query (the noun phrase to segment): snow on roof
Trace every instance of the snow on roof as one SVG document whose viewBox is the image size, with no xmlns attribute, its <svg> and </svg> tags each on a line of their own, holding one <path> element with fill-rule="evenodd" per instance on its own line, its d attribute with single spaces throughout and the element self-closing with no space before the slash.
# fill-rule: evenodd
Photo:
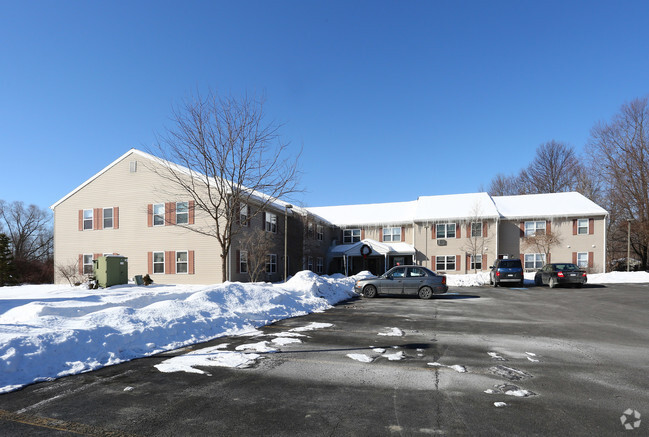
<svg viewBox="0 0 649 437">
<path fill-rule="evenodd" d="M 363 245 L 367 245 L 374 251 L 369 255 L 374 255 L 374 252 L 382 255 L 391 254 L 405 254 L 414 255 L 416 252 L 412 245 L 402 242 L 380 242 L 370 239 L 366 239 L 359 242 L 351 244 L 345 244 L 334 246 L 330 249 L 331 253 L 336 255 L 361 256 L 361 248 Z"/>
<path fill-rule="evenodd" d="M 576 192 L 565 192 L 563 193 L 554 193 L 507 196 L 494 196 L 493 200 L 502 217 L 512 219 L 520 218 L 543 217 L 573 217 L 596 216 L 608 215 L 607 211 L 581 194 Z"/>
<path fill-rule="evenodd" d="M 420 196 L 417 203 L 417 211 L 414 220 L 418 222 L 434 221 L 456 219 L 469 219 L 475 217 L 486 219 L 490 218 L 494 219 L 500 216 L 490 196 L 486 192 L 475 193 L 429 196 Z"/>
<path fill-rule="evenodd" d="M 367 225 L 392 225 L 411 223 L 415 213 L 417 201 L 410 201 L 408 202 L 400 202 L 376 204 L 367 204 L 321 207 L 313 207 L 307 208 L 308 211 L 323 218 L 331 223 L 340 226 Z"/>
</svg>

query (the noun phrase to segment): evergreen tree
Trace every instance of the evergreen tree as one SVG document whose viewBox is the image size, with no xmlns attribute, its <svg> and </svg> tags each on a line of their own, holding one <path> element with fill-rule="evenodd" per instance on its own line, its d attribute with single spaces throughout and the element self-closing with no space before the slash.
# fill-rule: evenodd
<svg viewBox="0 0 649 437">
<path fill-rule="evenodd" d="M 16 284 L 16 272 L 12 252 L 10 246 L 10 241 L 6 234 L 0 234 L 0 286 L 11 285 Z"/>
</svg>

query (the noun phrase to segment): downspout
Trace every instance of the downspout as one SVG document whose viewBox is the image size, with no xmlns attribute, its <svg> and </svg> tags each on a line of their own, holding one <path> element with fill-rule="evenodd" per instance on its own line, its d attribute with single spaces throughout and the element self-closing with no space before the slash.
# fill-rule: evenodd
<svg viewBox="0 0 649 437">
<path fill-rule="evenodd" d="M 607 268 L 607 243 L 606 245 L 607 239 L 607 227 L 608 213 L 604 216 L 603 225 L 603 230 L 604 228 L 603 235 L 603 265 L 602 272 L 606 274 Z"/>
</svg>

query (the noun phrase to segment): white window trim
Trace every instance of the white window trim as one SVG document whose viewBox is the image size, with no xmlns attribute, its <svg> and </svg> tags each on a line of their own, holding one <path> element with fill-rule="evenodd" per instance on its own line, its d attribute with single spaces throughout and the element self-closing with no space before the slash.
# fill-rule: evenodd
<svg viewBox="0 0 649 437">
<path fill-rule="evenodd" d="M 266 264 L 266 273 L 270 275 L 278 273 L 277 272 L 277 255 L 275 254 L 268 254 L 268 258 Z"/>
<path fill-rule="evenodd" d="M 547 221 L 525 221 L 525 229 L 524 233 L 525 237 L 535 236 L 539 230 L 543 230 L 543 236 L 545 233 L 546 228 L 547 224 Z M 532 226 L 528 226 L 528 224 L 533 224 L 533 228 L 532 230 Z M 542 224 L 541 228 L 537 225 Z"/>
<path fill-rule="evenodd" d="M 436 238 L 441 239 L 456 238 L 457 234 L 457 224 L 455 223 L 438 223 L 437 222 L 435 232 L 436 230 Z M 440 236 L 438 231 L 440 226 L 444 226 L 444 235 Z M 452 226 L 453 236 L 449 236 L 449 226 Z"/>
<path fill-rule="evenodd" d="M 248 273 L 248 252 L 246 251 L 240 251 L 239 256 L 239 269 L 240 273 Z M 245 269 L 242 267 L 245 266 Z"/>
<path fill-rule="evenodd" d="M 316 273 L 320 274 L 324 273 L 323 272 L 324 261 L 322 257 L 317 257 L 316 260 Z"/>
<path fill-rule="evenodd" d="M 589 264 L 589 256 L 588 252 L 577 252 L 577 263 L 576 263 L 579 268 L 582 268 L 587 269 Z M 580 255 L 584 256 L 585 258 L 585 262 L 583 266 L 581 265 L 580 264 Z"/>
<path fill-rule="evenodd" d="M 322 241 L 324 240 L 324 226 L 322 225 L 318 225 L 316 226 L 317 240 Z"/>
<path fill-rule="evenodd" d="M 435 270 L 452 271 L 456 271 L 458 267 L 457 264 L 456 259 L 457 261 L 456 255 L 436 255 L 435 258 Z M 437 266 L 438 263 L 437 258 L 438 258 L 440 257 L 444 258 L 444 268 L 442 269 L 438 269 Z M 453 264 L 454 266 L 453 270 L 448 268 L 449 264 L 449 258 L 453 257 L 452 265 Z"/>
<path fill-rule="evenodd" d="M 382 229 L 383 241 L 386 242 L 400 242 L 402 238 L 401 233 L 401 227 L 387 227 Z M 397 238 L 399 239 L 395 239 L 395 237 Z"/>
<path fill-rule="evenodd" d="M 189 202 L 184 201 L 186 202 L 176 202 L 175 215 L 175 223 L 178 224 L 189 224 Z M 185 212 L 178 212 L 178 205 L 180 204 L 186 204 L 187 208 Z M 181 214 L 182 215 L 186 216 L 186 221 L 182 223 L 180 222 L 179 222 L 178 218 Z"/>
<path fill-rule="evenodd" d="M 82 259 L 83 263 L 83 267 L 82 270 L 84 275 L 92 274 L 93 272 L 93 264 L 94 254 L 83 254 Z M 90 261 L 88 264 L 86 261 L 86 257 L 89 257 Z M 86 267 L 89 266 L 89 272 L 86 272 Z"/>
<path fill-rule="evenodd" d="M 240 205 L 239 218 L 239 222 L 241 226 L 248 226 L 249 208 L 248 204 L 243 203 Z"/>
<path fill-rule="evenodd" d="M 113 229 L 114 227 L 114 208 L 112 207 L 104 207 L 106 208 L 102 208 L 102 225 L 103 229 Z M 106 210 L 110 210 L 111 216 L 111 224 L 110 226 L 106 226 L 106 215 L 105 217 Z"/>
<path fill-rule="evenodd" d="M 175 274 L 184 275 L 189 273 L 189 251 L 187 250 L 177 250 L 179 251 L 175 251 L 174 263 L 175 269 Z M 184 264 L 186 264 L 186 271 L 184 272 L 179 272 L 178 266 L 179 264 L 183 264 L 183 262 L 179 261 L 178 259 L 178 255 L 182 253 L 185 253 L 186 257 L 186 262 L 185 260 Z"/>
<path fill-rule="evenodd" d="M 265 231 L 273 233 L 277 233 L 277 215 L 273 213 L 266 212 L 265 217 Z"/>
<path fill-rule="evenodd" d="M 473 270 L 483 270 L 483 258 L 482 254 L 477 254 L 479 255 L 470 255 L 470 269 Z M 479 268 L 475 268 L 476 260 L 479 256 L 479 262 L 480 266 Z"/>
<path fill-rule="evenodd" d="M 587 219 L 578 219 L 577 222 L 577 235 L 588 235 L 589 233 L 589 219 L 585 218 Z M 585 226 L 581 226 L 580 224 L 581 222 L 585 222 Z M 584 232 L 579 231 L 584 228 Z"/>
<path fill-rule="evenodd" d="M 153 251 L 152 254 L 152 270 L 153 274 L 165 274 L 166 272 L 166 266 L 165 259 L 166 255 L 164 251 Z M 157 253 L 158 253 L 162 254 L 162 261 L 160 262 L 156 262 L 155 258 Z M 162 266 L 162 272 L 156 272 L 155 269 L 156 264 L 161 264 Z"/>
<path fill-rule="evenodd" d="M 362 232 L 360 228 L 351 228 L 349 229 L 344 229 L 343 232 L 343 244 L 351 244 L 362 241 L 361 240 L 361 238 Z M 355 239 L 355 234 L 358 233 L 358 237 L 357 235 L 358 240 L 356 242 Z M 349 233 L 349 236 L 344 234 Z"/>
<path fill-rule="evenodd" d="M 473 238 L 479 238 L 483 237 L 483 222 L 471 222 L 470 227 L 470 237 Z M 479 235 L 474 235 L 474 225 L 479 225 L 475 227 L 478 231 Z"/>
<path fill-rule="evenodd" d="M 527 253 L 525 254 L 524 255 L 523 264 L 523 268 L 526 269 L 539 269 L 545 265 L 545 254 L 541 253 Z M 532 267 L 528 267 L 527 264 L 527 260 L 528 256 L 533 256 L 534 258 L 534 266 Z M 539 261 L 540 256 L 540 265 L 536 266 Z"/>
<path fill-rule="evenodd" d="M 153 204 L 152 211 L 153 214 L 152 221 L 153 226 L 164 226 L 165 224 L 165 218 L 166 208 L 164 203 L 156 203 L 158 204 Z M 162 209 L 162 214 L 158 213 L 156 213 L 156 207 L 161 205 Z M 156 216 L 161 216 L 162 220 L 162 223 L 156 224 Z"/>
<path fill-rule="evenodd" d="M 93 230 L 94 228 L 94 210 L 92 209 L 84 209 L 83 212 L 83 225 L 82 227 L 84 231 L 89 230 Z M 86 227 L 86 221 L 90 221 L 90 227 Z M 90 212 L 90 217 L 86 217 L 86 212 Z"/>
<path fill-rule="evenodd" d="M 313 257 L 312 256 L 308 256 L 307 261 L 307 270 L 313 271 L 314 267 Z"/>
</svg>

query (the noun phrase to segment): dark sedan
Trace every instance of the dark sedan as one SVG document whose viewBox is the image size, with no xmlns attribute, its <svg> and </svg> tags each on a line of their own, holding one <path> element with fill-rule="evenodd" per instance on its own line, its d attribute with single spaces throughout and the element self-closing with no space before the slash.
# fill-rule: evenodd
<svg viewBox="0 0 649 437">
<path fill-rule="evenodd" d="M 580 288 L 587 282 L 587 273 L 574 264 L 570 263 L 551 263 L 544 266 L 538 271 L 536 272 L 534 281 L 536 285 L 548 284 L 552 289 L 559 285 L 573 285 Z"/>
<path fill-rule="evenodd" d="M 423 299 L 429 299 L 435 294 L 442 294 L 447 292 L 446 277 L 443 275 L 439 275 L 424 267 L 416 266 L 398 266 L 391 269 L 387 272 L 379 277 L 369 278 L 357 281 L 354 288 L 356 292 L 370 298 L 385 294 L 398 295 L 416 295 Z"/>
</svg>

